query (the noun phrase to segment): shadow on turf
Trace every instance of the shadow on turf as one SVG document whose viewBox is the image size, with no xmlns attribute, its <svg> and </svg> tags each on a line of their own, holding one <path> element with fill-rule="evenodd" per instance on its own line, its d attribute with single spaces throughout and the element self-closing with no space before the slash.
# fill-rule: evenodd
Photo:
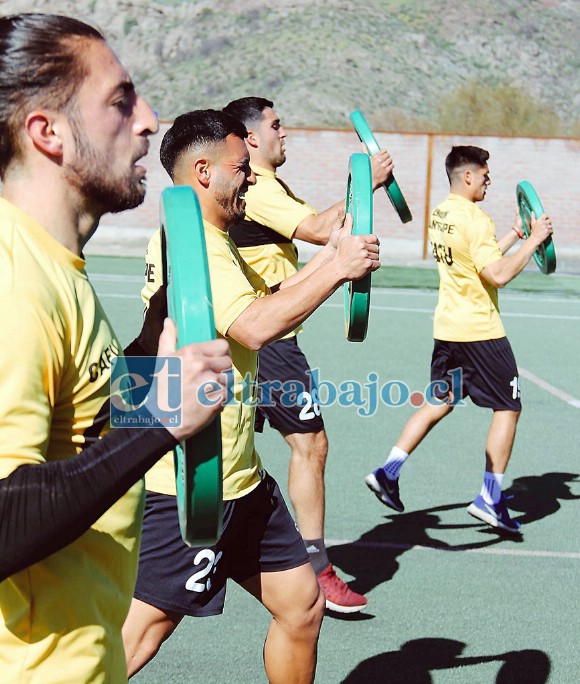
<svg viewBox="0 0 580 684">
<path fill-rule="evenodd" d="M 357 540 L 351 543 L 327 547 L 329 558 L 334 565 L 355 578 L 349 585 L 356 592 L 365 594 L 393 577 L 399 568 L 398 557 L 414 547 L 425 547 L 447 551 L 465 551 L 493 546 L 506 540 L 517 542 L 521 541 L 521 537 L 512 535 L 506 536 L 495 533 L 491 537 L 474 542 L 453 545 L 431 537 L 428 530 L 480 528 L 482 523 L 443 524 L 438 513 L 466 507 L 467 503 L 458 503 L 417 511 L 387 516 L 388 522 L 379 525 L 364 534 Z"/>
<path fill-rule="evenodd" d="M 466 507 L 466 502 L 388 516 L 386 522 L 365 533 L 357 540 L 351 543 L 328 547 L 329 558 L 334 565 L 355 578 L 349 585 L 355 591 L 365 594 L 393 577 L 399 566 L 398 558 L 406 551 L 414 547 L 425 547 L 453 552 L 484 548 L 506 541 L 521 543 L 523 536 L 505 533 L 481 523 L 461 524 L 443 524 L 438 514 Z M 526 476 L 515 479 L 510 488 L 505 491 L 510 509 L 523 515 L 513 517 L 524 526 L 558 512 L 561 507 L 560 501 L 580 500 L 580 496 L 573 493 L 568 485 L 579 482 L 580 474 L 564 472 L 551 472 L 536 476 Z M 482 541 L 453 545 L 431 537 L 428 530 L 466 529 L 471 526 L 487 538 Z M 369 619 L 371 614 L 339 615 L 333 612 L 328 615 L 345 619 Z"/>
<path fill-rule="evenodd" d="M 532 649 L 513 651 L 496 655 L 468 657 L 462 656 L 466 643 L 444 638 L 423 638 L 405 642 L 399 651 L 386 652 L 363 661 L 343 680 L 341 684 L 367 684 L 371 683 L 392 684 L 432 684 L 431 672 L 461 667 L 465 668 L 485 663 L 501 663 L 495 682 L 499 684 L 545 684 L 548 680 L 551 668 L 550 659 L 543 651 Z M 466 669 L 464 681 L 475 681 Z"/>
<path fill-rule="evenodd" d="M 579 474 L 563 472 L 551 472 L 536 476 L 526 476 L 515 479 L 510 488 L 505 491 L 509 508 L 524 514 L 516 518 L 523 525 L 540 520 L 557 512 L 561 507 L 560 500 L 580 500 L 580 495 L 573 494 L 568 483 L 578 482 Z"/>
</svg>

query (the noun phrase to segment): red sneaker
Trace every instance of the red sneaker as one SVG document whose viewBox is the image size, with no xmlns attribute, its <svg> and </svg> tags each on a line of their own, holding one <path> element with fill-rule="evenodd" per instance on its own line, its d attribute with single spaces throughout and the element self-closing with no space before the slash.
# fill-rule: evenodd
<svg viewBox="0 0 580 684">
<path fill-rule="evenodd" d="M 327 568 L 318 576 L 318 582 L 325 595 L 327 608 L 340 613 L 351 613 L 360 611 L 366 608 L 368 601 L 364 596 L 352 591 L 344 581 L 338 577 L 332 565 L 330 563 Z"/>
</svg>

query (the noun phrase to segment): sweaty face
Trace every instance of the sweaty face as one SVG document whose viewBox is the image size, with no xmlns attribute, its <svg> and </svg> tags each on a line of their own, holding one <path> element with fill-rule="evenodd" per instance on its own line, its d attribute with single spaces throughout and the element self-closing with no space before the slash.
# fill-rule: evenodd
<svg viewBox="0 0 580 684">
<path fill-rule="evenodd" d="M 249 166 L 249 155 L 245 143 L 241 138 L 230 134 L 220 146 L 217 159 L 214 166 L 212 184 L 214 199 L 221 209 L 225 225 L 229 227 L 244 219 L 245 213 L 245 194 L 249 186 L 255 183 L 255 178 Z"/>
<path fill-rule="evenodd" d="M 282 165 L 286 161 L 285 144 L 285 140 L 287 133 L 281 124 L 278 116 L 271 108 L 267 107 L 262 111 L 262 119 L 257 127 L 256 134 L 259 140 L 259 149 L 264 159 L 275 169 Z"/>
<path fill-rule="evenodd" d="M 142 203 L 145 195 L 145 169 L 135 163 L 148 151 L 148 136 L 158 130 L 157 120 L 147 103 L 137 94 L 127 73 L 108 46 L 102 41 L 90 40 L 83 53 L 89 72 L 82 85 L 68 118 L 73 150 L 63 160 L 64 171 L 69 182 L 77 188 L 88 204 L 96 208 L 97 213 L 116 212 L 135 207 Z"/>
</svg>

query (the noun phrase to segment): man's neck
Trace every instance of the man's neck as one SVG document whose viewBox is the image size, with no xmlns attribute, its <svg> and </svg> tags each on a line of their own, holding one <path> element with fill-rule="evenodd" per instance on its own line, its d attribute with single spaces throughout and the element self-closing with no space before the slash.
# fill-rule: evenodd
<svg viewBox="0 0 580 684">
<path fill-rule="evenodd" d="M 250 162 L 251 166 L 255 166 L 269 171 L 275 173 L 276 173 L 278 167 L 274 167 L 271 162 L 265 159 L 259 154 L 251 151 L 250 154 Z"/>
<path fill-rule="evenodd" d="M 226 233 L 228 232 L 230 225 L 225 221 L 221 211 L 218 207 L 215 206 L 215 202 L 212 200 L 206 203 L 204 196 L 198 194 L 202 218 L 213 226 Z"/>
<path fill-rule="evenodd" d="M 7 174 L 2 191 L 2 197 L 30 216 L 46 230 L 57 241 L 72 252 L 80 256 L 86 243 L 97 228 L 99 219 L 82 207 L 77 192 L 59 178 L 43 177 L 41 182 L 37 181 L 43 175 L 26 174 L 22 172 Z"/>
<path fill-rule="evenodd" d="M 470 188 L 463 185 L 452 185 L 450 189 L 450 193 L 453 194 L 458 195 L 464 198 L 473 203 L 477 201 L 473 198 L 473 194 Z"/>
</svg>

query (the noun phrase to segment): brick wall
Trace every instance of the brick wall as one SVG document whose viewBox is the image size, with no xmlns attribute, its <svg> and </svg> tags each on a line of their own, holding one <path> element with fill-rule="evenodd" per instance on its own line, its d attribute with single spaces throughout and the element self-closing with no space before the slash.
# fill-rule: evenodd
<svg viewBox="0 0 580 684">
<path fill-rule="evenodd" d="M 490 151 L 490 172 L 492 184 L 482 208 L 495 220 L 499 235 L 511 227 L 516 207 L 515 190 L 518 181 L 527 180 L 534 186 L 546 210 L 553 218 L 556 231 L 555 240 L 558 256 L 580 253 L 580 193 L 579 188 L 580 166 L 580 140 L 513 138 L 435 135 L 431 137 L 432 151 L 431 190 L 427 197 L 427 177 L 429 134 L 375 133 L 379 143 L 390 151 L 395 161 L 395 177 L 413 213 L 413 222 L 402 225 L 384 192 L 380 189 L 374 197 L 375 232 L 383 238 L 383 261 L 421 260 L 423 256 L 423 243 L 426 207 L 431 208 L 448 194 L 448 184 L 444 169 L 444 159 L 453 144 L 475 144 Z M 326 208 L 345 195 L 349 155 L 361 149 L 354 131 L 290 129 L 287 141 L 287 160 L 279 174 L 292 188 L 296 194 L 320 209 Z M 151 150 L 145 161 L 148 171 L 148 190 L 145 204 L 133 211 L 104 217 L 99 230 L 90 243 L 89 252 L 141 254 L 147 239 L 158 225 L 158 203 L 161 190 L 170 183 L 158 160 L 159 143 L 170 124 L 162 124 L 160 133 L 151 140 Z"/>
</svg>

